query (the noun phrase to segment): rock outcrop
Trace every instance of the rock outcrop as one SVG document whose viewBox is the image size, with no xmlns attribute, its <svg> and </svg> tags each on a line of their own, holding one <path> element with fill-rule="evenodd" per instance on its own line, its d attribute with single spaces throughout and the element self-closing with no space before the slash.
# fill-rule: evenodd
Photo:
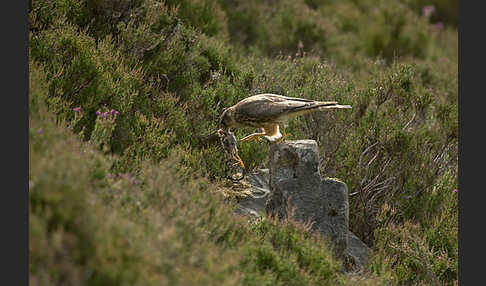
<svg viewBox="0 0 486 286">
<path fill-rule="evenodd" d="M 280 144 L 273 144 L 270 148 L 270 169 L 263 169 L 249 174 L 247 181 L 252 185 L 252 195 L 240 201 L 238 214 L 257 216 L 264 213 L 268 215 L 276 215 L 280 218 L 285 218 L 292 210 L 294 219 L 304 222 L 312 222 L 312 231 L 318 231 L 331 240 L 334 245 L 337 254 L 345 258 L 347 271 L 358 271 L 366 263 L 370 250 L 364 243 L 349 230 L 349 210 L 347 185 L 339 180 L 321 177 L 319 167 L 319 156 L 316 140 L 300 140 L 296 141 L 287 141 Z"/>
<path fill-rule="evenodd" d="M 319 170 L 319 160 L 317 142 L 313 140 L 301 140 L 297 141 L 289 141 L 282 144 L 273 144 L 270 149 L 270 196 L 266 206 L 267 214 L 277 214 L 280 218 L 288 216 L 289 207 L 293 208 L 293 215 L 296 220 L 304 222 L 312 221 L 312 230 L 321 232 L 331 239 L 338 254 L 342 255 L 348 244 L 347 234 L 349 223 L 348 193 L 346 184 L 337 180 L 327 179 L 322 179 Z"/>
<path fill-rule="evenodd" d="M 267 201 L 269 197 L 270 192 L 269 181 L 269 169 L 259 169 L 247 175 L 247 180 L 252 186 L 251 194 L 247 197 L 240 199 L 238 203 L 238 208 L 236 211 L 237 214 L 250 216 L 255 217 L 259 217 L 260 215 L 265 213 L 265 209 Z"/>
</svg>

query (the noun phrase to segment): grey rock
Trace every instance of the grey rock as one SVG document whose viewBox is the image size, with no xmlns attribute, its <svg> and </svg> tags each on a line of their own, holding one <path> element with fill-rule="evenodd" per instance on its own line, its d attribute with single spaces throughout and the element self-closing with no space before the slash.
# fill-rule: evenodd
<svg viewBox="0 0 486 286">
<path fill-rule="evenodd" d="M 319 159 L 317 142 L 313 140 L 300 140 L 296 141 L 287 141 L 283 143 L 270 145 L 270 195 L 266 207 L 267 214 L 276 214 L 280 219 L 289 215 L 289 207 L 293 209 L 293 215 L 296 220 L 304 222 L 312 222 L 311 230 L 321 232 L 333 242 L 337 254 L 342 255 L 347 247 L 348 241 L 349 212 L 348 199 L 348 192 L 346 184 L 338 180 L 321 178 L 319 168 Z"/>
<path fill-rule="evenodd" d="M 355 234 L 348 230 L 348 245 L 345 251 L 345 256 L 350 264 L 346 270 L 349 272 L 360 272 L 367 263 L 371 250 L 367 245 L 358 238 Z"/>
<path fill-rule="evenodd" d="M 252 186 L 250 193 L 247 197 L 240 199 L 238 203 L 238 207 L 234 213 L 241 215 L 245 215 L 255 217 L 260 217 L 261 214 L 265 214 L 265 208 L 268 197 L 270 193 L 269 182 L 269 169 L 259 169 L 253 172 L 252 172 L 247 175 L 247 180 Z"/>
<path fill-rule="evenodd" d="M 336 179 L 321 178 L 319 167 L 319 158 L 317 144 L 315 140 L 300 140 L 298 141 L 289 141 L 279 144 L 275 144 L 270 147 L 270 169 L 260 169 L 248 174 L 246 181 L 252 185 L 251 195 L 241 199 L 236 214 L 254 217 L 259 217 L 262 213 L 274 214 L 281 218 L 285 218 L 290 212 L 289 207 L 294 209 L 293 215 L 295 219 L 305 222 L 310 221 L 312 225 L 312 230 L 320 232 L 333 241 L 337 254 L 344 256 L 344 264 L 346 272 L 359 272 L 367 262 L 371 249 L 348 229 L 349 217 L 348 190 L 346 184 Z"/>
</svg>

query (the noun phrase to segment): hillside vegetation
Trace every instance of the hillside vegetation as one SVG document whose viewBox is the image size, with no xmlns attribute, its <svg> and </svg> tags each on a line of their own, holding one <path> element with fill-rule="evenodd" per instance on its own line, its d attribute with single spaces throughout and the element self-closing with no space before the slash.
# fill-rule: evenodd
<svg viewBox="0 0 486 286">
<path fill-rule="evenodd" d="M 144 0 L 31 0 L 29 15 L 29 52 L 30 74 L 29 130 L 30 282 L 34 285 L 356 285 L 457 285 L 458 271 L 457 219 L 458 75 L 457 1 L 382 0 L 378 1 L 286 0 L 249 1 L 197 0 L 166 1 Z M 365 272 L 358 276 L 344 275 L 325 238 L 306 233 L 307 226 L 295 222 L 266 219 L 251 221 L 231 215 L 238 192 L 227 184 L 222 150 L 214 133 L 221 110 L 248 96 L 265 92 L 323 100 L 334 100 L 354 106 L 352 110 L 323 112 L 302 116 L 289 122 L 290 139 L 314 139 L 319 143 L 322 176 L 339 178 L 349 186 L 350 229 L 374 250 Z M 269 142 L 239 144 L 240 155 L 249 169 L 266 167 Z M 254 130 L 246 127 L 235 132 L 238 139 Z"/>
</svg>

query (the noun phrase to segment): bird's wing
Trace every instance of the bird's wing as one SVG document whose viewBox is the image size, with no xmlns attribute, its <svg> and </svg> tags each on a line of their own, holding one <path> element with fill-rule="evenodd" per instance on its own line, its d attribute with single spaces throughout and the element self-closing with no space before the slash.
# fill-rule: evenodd
<svg viewBox="0 0 486 286">
<path fill-rule="evenodd" d="M 268 94 L 260 94 L 247 98 L 236 105 L 237 112 L 246 118 L 256 121 L 270 121 L 277 120 L 280 116 L 316 108 L 321 106 L 334 105 L 338 102 L 333 101 L 329 102 L 322 102 L 298 98 L 286 97 L 278 95 Z"/>
<path fill-rule="evenodd" d="M 280 95 L 272 94 L 263 94 L 261 95 L 267 97 L 276 102 L 290 101 L 305 102 L 316 102 L 315 100 L 305 99 L 304 98 L 290 97 Z M 328 103 L 338 103 L 335 101 L 328 101 L 330 102 L 325 102 Z"/>
</svg>

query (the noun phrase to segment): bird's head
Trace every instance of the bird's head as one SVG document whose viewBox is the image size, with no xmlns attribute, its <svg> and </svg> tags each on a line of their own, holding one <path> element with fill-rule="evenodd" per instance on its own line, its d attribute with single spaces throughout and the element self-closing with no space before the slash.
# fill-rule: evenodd
<svg viewBox="0 0 486 286">
<path fill-rule="evenodd" d="M 234 127 L 235 123 L 236 123 L 234 119 L 234 110 L 231 108 L 226 108 L 222 113 L 219 119 L 218 127 L 219 127 L 218 133 L 229 131 L 229 128 Z"/>
</svg>

